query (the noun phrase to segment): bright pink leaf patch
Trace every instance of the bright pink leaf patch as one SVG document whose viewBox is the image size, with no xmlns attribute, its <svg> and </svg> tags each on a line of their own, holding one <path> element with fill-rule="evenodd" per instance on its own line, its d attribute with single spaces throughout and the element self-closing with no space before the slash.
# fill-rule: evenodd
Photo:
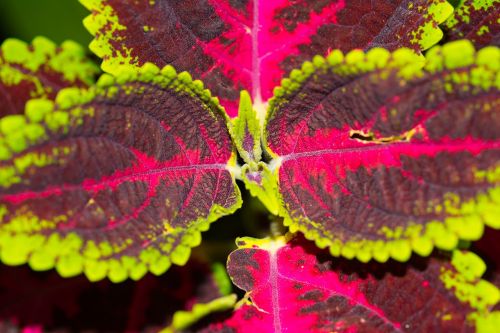
<svg viewBox="0 0 500 333">
<path fill-rule="evenodd" d="M 251 92 L 254 101 L 261 102 L 271 97 L 273 88 L 278 85 L 282 77 L 305 60 L 316 54 L 326 55 L 331 49 L 351 50 L 355 48 L 365 49 L 378 46 L 394 49 L 405 45 L 419 51 L 428 48 L 440 39 L 441 33 L 437 27 L 451 12 L 451 6 L 444 0 L 391 1 L 387 0 L 366 1 L 338 0 L 291 1 L 287 0 L 272 1 L 256 0 L 237 1 L 229 0 L 152 1 L 94 0 L 80 0 L 93 13 L 85 21 L 86 28 L 96 37 L 90 48 L 104 60 L 102 68 L 113 73 L 117 64 L 143 64 L 149 61 L 161 66 L 170 64 L 179 70 L 189 71 L 195 78 L 203 80 L 211 91 L 220 98 L 230 116 L 236 116 L 239 91 L 245 89 Z"/>
<path fill-rule="evenodd" d="M 468 304 L 460 302 L 441 280 L 443 271 L 456 271 L 446 258 L 435 257 L 427 259 L 415 258 L 407 265 L 397 263 L 368 265 L 342 259 L 332 259 L 330 255 L 317 249 L 314 245 L 299 237 L 285 244 L 279 241 L 242 239 L 239 243 L 239 248 L 229 256 L 228 271 L 234 283 L 247 292 L 252 303 L 235 310 L 232 317 L 219 324 L 213 324 L 200 332 L 223 332 L 233 330 L 237 332 L 385 332 L 447 332 L 472 331 L 474 323 L 467 320 L 467 315 L 474 311 Z"/>
<path fill-rule="evenodd" d="M 344 56 L 337 51 L 326 59 L 317 58 L 285 80 L 272 101 L 266 129 L 269 150 L 279 168 L 279 185 L 284 203 L 285 224 L 290 225 L 293 231 L 300 230 L 322 247 L 329 246 L 333 255 L 355 256 L 364 261 L 373 257 L 384 262 L 389 256 L 401 260 L 408 260 L 412 248 L 422 254 L 429 255 L 433 243 L 442 248 L 451 249 L 457 244 L 457 238 L 477 239 L 482 235 L 483 223 L 499 228 L 498 220 L 488 210 L 498 212 L 498 177 L 494 176 L 500 159 L 500 102 L 498 89 L 492 83 L 497 75 L 500 53 L 497 49 L 487 49 L 476 54 L 470 44 L 461 42 L 430 50 L 426 67 L 422 68 L 420 61 L 407 50 L 400 50 L 391 55 L 385 50 L 375 49 L 365 54 L 357 51 Z"/>
</svg>

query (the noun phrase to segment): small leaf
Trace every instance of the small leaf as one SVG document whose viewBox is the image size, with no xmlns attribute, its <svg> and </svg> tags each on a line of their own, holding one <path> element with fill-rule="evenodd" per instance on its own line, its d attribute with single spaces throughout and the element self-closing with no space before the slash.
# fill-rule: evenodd
<svg viewBox="0 0 500 333">
<path fill-rule="evenodd" d="M 392 50 L 404 46 L 419 50 L 427 49 L 441 39 L 442 33 L 438 26 L 452 13 L 453 7 L 445 0 L 382 0 L 362 1 L 286 0 L 282 1 L 252 0 L 239 1 L 229 0 L 192 0 L 188 1 L 144 0 L 139 1 L 109 0 L 80 0 L 92 13 L 84 22 L 85 26 L 95 37 L 89 48 L 103 59 L 102 69 L 111 73 L 121 64 L 143 64 L 150 61 L 161 67 L 170 64 L 177 69 L 189 71 L 195 78 L 203 80 L 211 91 L 220 98 L 229 115 L 233 117 L 237 115 L 239 93 L 242 89 L 249 91 L 257 109 L 264 113 L 266 100 L 271 97 L 273 88 L 278 85 L 282 77 L 305 60 L 316 54 L 326 55 L 331 48 L 349 51 L 356 48 L 384 47 Z"/>
<path fill-rule="evenodd" d="M 292 232 L 301 231 L 310 239 L 314 239 L 320 248 L 329 247 L 332 255 L 358 259 L 365 262 L 373 258 L 382 262 L 390 257 L 402 261 L 408 260 L 413 250 L 422 255 L 428 255 L 434 246 L 450 250 L 456 246 L 459 239 L 476 240 L 481 237 L 485 224 L 500 229 L 500 97 L 499 88 L 500 50 L 491 46 L 478 52 L 465 40 L 429 50 L 426 64 L 410 50 L 403 49 L 390 53 L 383 49 L 373 49 L 366 53 L 356 50 L 344 55 L 338 51 L 331 53 L 326 60 L 304 63 L 301 73 L 284 80 L 270 104 L 270 111 L 265 131 L 267 151 L 278 166 L 279 189 L 283 205 L 280 213 Z"/>
<path fill-rule="evenodd" d="M 169 65 L 162 70 L 149 63 L 138 69 L 126 67 L 116 80 L 108 75 L 102 76 L 96 87 L 86 90 L 70 88 L 60 91 L 55 103 L 45 100 L 33 100 L 28 103 L 25 117 L 19 115 L 6 117 L 0 121 L 0 150 L 4 152 L 0 159 L 0 258 L 4 263 L 15 265 L 28 262 L 36 270 L 50 269 L 55 266 L 62 276 L 71 276 L 84 272 L 92 281 L 107 277 L 116 282 L 128 278 L 139 279 L 148 271 L 161 275 L 172 263 L 183 265 L 189 257 L 191 248 L 201 242 L 200 232 L 208 229 L 210 224 L 221 216 L 234 212 L 241 204 L 241 198 L 233 177 L 226 168 L 236 156 L 227 127 L 227 117 L 217 102 L 199 81 L 192 81 L 188 73 L 177 74 Z"/>
<path fill-rule="evenodd" d="M 44 37 L 36 37 L 30 45 L 16 39 L 7 39 L 0 47 L 0 91 L 0 117 L 11 114 L 23 114 L 25 104 L 30 98 L 46 97 L 51 99 L 55 98 L 57 92 L 63 88 L 75 86 L 84 87 L 93 84 L 94 77 L 98 72 L 98 68 L 95 64 L 85 57 L 85 51 L 81 46 L 71 41 L 67 41 L 58 46 Z"/>
<path fill-rule="evenodd" d="M 280 196 L 277 184 L 277 172 L 273 171 L 266 163 L 262 162 L 254 163 L 252 163 L 243 165 L 241 169 L 241 178 L 245 185 L 246 189 L 250 192 L 252 196 L 256 197 L 265 205 L 269 212 L 274 215 L 278 215 L 281 205 L 280 200 Z"/>
<path fill-rule="evenodd" d="M 244 238 L 239 240 L 239 248 L 229 256 L 228 271 L 234 283 L 247 292 L 250 302 L 237 309 L 230 318 L 198 331 L 207 333 L 232 331 L 243 332 L 387 332 L 457 332 L 470 331 L 495 313 L 490 311 L 500 298 L 498 289 L 481 278 L 475 268 L 483 263 L 474 253 L 454 251 L 451 263 L 444 255 L 427 258 L 415 258 L 409 263 L 404 265 L 393 262 L 385 264 L 373 263 L 369 265 L 343 259 L 333 259 L 300 237 L 290 240 L 259 240 Z M 491 297 L 484 292 L 491 292 Z"/>
<path fill-rule="evenodd" d="M 261 127 L 256 113 L 253 109 L 250 95 L 246 91 L 242 91 L 240 95 L 240 103 L 238 117 L 233 120 L 233 136 L 235 144 L 242 159 L 247 163 L 256 163 L 260 161 L 262 152 L 261 143 Z"/>
<path fill-rule="evenodd" d="M 490 45 L 500 46 L 500 0 L 459 0 L 459 3 L 453 14 L 444 22 L 443 27 L 446 41 L 452 41 L 460 39 L 468 39 L 478 48 Z"/>
</svg>

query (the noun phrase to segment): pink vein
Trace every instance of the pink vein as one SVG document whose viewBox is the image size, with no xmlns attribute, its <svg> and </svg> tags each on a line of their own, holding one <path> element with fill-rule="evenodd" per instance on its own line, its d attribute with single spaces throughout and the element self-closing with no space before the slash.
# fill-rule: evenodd
<svg viewBox="0 0 500 333">
<path fill-rule="evenodd" d="M 273 317 L 273 322 L 274 332 L 281 332 L 281 328 L 280 311 L 279 303 L 278 280 L 278 274 L 277 251 L 270 251 L 270 280 L 272 297 Z"/>
<path fill-rule="evenodd" d="M 439 150 L 457 151 L 464 149 L 496 149 L 500 148 L 500 143 L 496 142 L 466 142 L 464 143 L 402 143 L 382 144 L 378 144 L 356 147 L 350 147 L 331 149 L 323 149 L 311 151 L 292 153 L 281 156 L 282 161 L 295 160 L 302 158 L 319 156 L 324 155 L 337 154 L 355 152 L 364 152 L 380 150 L 387 150 L 391 148 L 404 148 L 407 152 L 413 146 L 418 149 L 427 148 L 439 148 Z"/>
<path fill-rule="evenodd" d="M 62 193 L 82 189 L 86 191 L 98 191 L 104 188 L 115 187 L 123 182 L 130 181 L 149 180 L 156 179 L 169 172 L 192 170 L 222 170 L 226 168 L 226 164 L 200 164 L 196 165 L 164 167 L 141 172 L 137 172 L 132 174 L 118 176 L 111 179 L 98 181 L 91 184 L 82 184 L 55 186 L 39 191 L 28 191 L 20 193 L 6 195 L 2 196 L 2 200 L 8 201 L 15 204 L 31 199 L 39 198 L 43 198 L 54 195 L 59 195 Z"/>
<path fill-rule="evenodd" d="M 261 100 L 260 68 L 261 60 L 259 56 L 259 33 L 260 29 L 259 22 L 259 1 L 255 0 L 253 2 L 253 14 L 252 37 L 252 95 L 255 101 L 260 102 Z"/>
</svg>

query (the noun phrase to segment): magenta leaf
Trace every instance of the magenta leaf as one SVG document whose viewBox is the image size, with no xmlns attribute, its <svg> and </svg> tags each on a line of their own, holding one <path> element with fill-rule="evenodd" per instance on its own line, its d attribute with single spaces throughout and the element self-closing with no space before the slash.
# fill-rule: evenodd
<svg viewBox="0 0 500 333">
<path fill-rule="evenodd" d="M 220 98 L 230 117 L 236 117 L 240 90 L 248 90 L 258 105 L 272 96 L 272 88 L 278 85 L 282 77 L 304 61 L 316 54 L 326 55 L 331 49 L 351 50 L 355 48 L 367 49 L 377 46 L 392 49 L 405 46 L 418 50 L 427 49 L 441 39 L 442 33 L 438 27 L 452 12 L 452 6 L 445 0 L 385 0 L 363 1 L 350 0 L 280 1 L 255 0 L 241 1 L 223 0 L 157 1 L 93 0 L 80 0 L 92 13 L 84 22 L 86 27 L 96 37 L 89 47 L 103 60 L 103 69 L 113 74 L 118 64 L 142 64 L 152 62 L 159 66 L 170 64 L 180 71 L 185 70 L 190 72 L 194 78 L 203 80 L 211 91 Z"/>
<path fill-rule="evenodd" d="M 458 5 L 453 14 L 444 22 L 443 27 L 446 42 L 461 39 L 468 39 L 478 48 L 490 45 L 500 46 L 500 26 L 499 22 L 500 12 L 500 0 L 460 0 Z"/>
<path fill-rule="evenodd" d="M 234 283 L 240 288 L 246 291 L 250 301 L 235 311 L 230 318 L 199 330 L 199 332 L 315 332 L 462 332 L 474 331 L 474 325 L 481 325 L 493 315 L 490 311 L 500 298 L 500 293 L 497 288 L 480 278 L 484 270 L 484 263 L 474 253 L 455 251 L 450 261 L 445 254 L 426 258 L 416 257 L 407 264 L 390 263 L 384 264 L 362 264 L 358 262 L 331 258 L 328 253 L 321 252 L 312 244 L 299 237 L 286 242 L 282 239 L 272 240 L 259 240 L 244 238 L 238 241 L 239 248 L 229 256 L 228 271 Z"/>
<path fill-rule="evenodd" d="M 0 264 L 0 328 L 1 332 L 123 332 L 157 332 L 163 327 L 170 324 L 176 311 L 191 309 L 194 304 L 209 302 L 222 296 L 208 265 L 197 260 L 190 260 L 185 267 L 174 267 L 165 274 L 159 277 L 149 274 L 137 282 L 129 281 L 119 284 L 114 284 L 109 281 L 90 282 L 84 277 L 62 278 L 55 271 L 43 272 L 35 272 L 26 267 L 10 267 Z M 13 327 L 9 331 L 1 325 Z"/>
<path fill-rule="evenodd" d="M 425 64 L 409 50 L 401 49 L 391 54 L 384 49 L 374 49 L 366 53 L 355 50 L 344 56 L 336 50 L 326 59 L 317 56 L 312 63 L 306 62 L 300 71 L 293 71 L 290 78 L 284 80 L 271 102 L 265 133 L 269 153 L 274 157 L 270 165 L 276 168 L 283 207 L 280 212 L 292 232 L 301 231 L 310 239 L 314 239 L 320 248 L 329 247 L 332 254 L 367 261 L 372 258 L 384 262 L 390 257 L 403 261 L 408 260 L 412 250 L 427 256 L 434 246 L 451 250 L 457 245 L 458 239 L 478 240 L 483 232 L 485 224 L 499 229 L 500 185 L 499 176 L 500 144 L 500 116 L 498 79 L 500 64 L 500 50 L 491 46 L 476 53 L 470 42 L 460 41 L 430 50 Z"/>
<path fill-rule="evenodd" d="M 36 37 L 30 45 L 15 39 L 8 39 L 1 44 L 0 51 L 0 117 L 11 114 L 23 114 L 25 103 L 32 98 L 46 97 L 51 99 L 55 98 L 58 91 L 67 87 L 85 87 L 94 83 L 94 76 L 98 73 L 98 68 L 95 64 L 85 57 L 85 50 L 79 45 L 70 41 L 64 42 L 61 46 L 57 46 L 52 42 L 43 37 Z"/>
<path fill-rule="evenodd" d="M 188 73 L 177 74 L 170 65 L 161 70 L 151 64 L 138 68 L 126 67 L 116 79 L 108 75 L 101 77 L 96 87 L 87 90 L 69 89 L 62 90 L 54 103 L 48 100 L 33 100 L 28 103 L 25 116 L 17 115 L 5 117 L 0 122 L 0 258 L 4 263 L 15 265 L 28 262 L 35 271 L 49 269 L 55 266 L 62 276 L 71 276 L 84 272 L 92 281 L 107 277 L 116 282 L 128 278 L 139 279 L 148 271 L 159 274 L 167 270 L 171 263 L 182 265 L 187 261 L 191 247 L 199 245 L 201 239 L 200 232 L 208 229 L 210 224 L 221 216 L 234 212 L 242 202 L 233 176 L 226 168 L 236 156 L 226 123 L 227 117 L 218 103 L 199 81 L 192 81 Z"/>
</svg>

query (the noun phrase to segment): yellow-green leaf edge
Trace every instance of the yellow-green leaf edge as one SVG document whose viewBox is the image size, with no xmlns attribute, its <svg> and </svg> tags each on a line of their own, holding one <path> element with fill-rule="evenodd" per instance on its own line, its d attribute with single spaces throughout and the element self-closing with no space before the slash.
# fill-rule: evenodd
<svg viewBox="0 0 500 333">
<path fill-rule="evenodd" d="M 452 14 L 454 10 L 453 6 L 447 0 L 433 0 L 427 7 L 423 14 L 424 19 L 430 19 L 426 23 L 421 26 L 419 26 L 417 30 L 411 32 L 411 44 L 419 46 L 420 50 L 424 51 L 433 46 L 441 40 L 443 36 L 443 31 L 439 28 L 439 24 L 445 22 Z M 408 9 L 413 9 L 416 5 L 412 2 L 408 2 Z M 418 8 L 418 12 L 423 9 Z"/>
<path fill-rule="evenodd" d="M 178 311 L 174 314 L 172 324 L 168 327 L 160 331 L 160 333 L 170 333 L 179 332 L 189 327 L 208 315 L 216 312 L 220 312 L 234 308 L 238 295 L 232 294 L 230 295 L 224 296 L 207 303 L 198 303 L 194 305 L 190 311 Z"/>
<path fill-rule="evenodd" d="M 82 5 L 92 13 L 83 20 L 83 24 L 85 27 L 94 38 L 89 45 L 89 49 L 99 57 L 103 59 L 101 66 L 103 71 L 114 74 L 120 71 L 121 66 L 126 65 L 138 65 L 138 59 L 134 58 L 130 55 L 131 51 L 125 47 L 124 48 L 127 54 L 126 56 L 113 51 L 112 47 L 108 40 L 113 39 L 113 32 L 128 29 L 119 23 L 119 19 L 115 14 L 111 6 L 104 4 L 104 0 L 79 0 Z M 97 34 L 105 26 L 109 26 L 112 28 L 105 34 Z M 146 5 L 154 5 L 154 1 L 145 1 Z"/>
<path fill-rule="evenodd" d="M 493 284 L 485 280 L 481 279 L 486 270 L 486 265 L 482 259 L 474 253 L 467 251 L 456 250 L 452 252 L 451 260 L 452 270 L 441 266 L 440 279 L 446 289 L 451 289 L 459 301 L 463 303 L 467 303 L 474 311 L 468 315 L 467 320 L 473 322 L 478 333 L 491 333 L 496 331 L 500 325 L 500 311 L 490 311 L 500 300 L 500 290 Z"/>
</svg>

